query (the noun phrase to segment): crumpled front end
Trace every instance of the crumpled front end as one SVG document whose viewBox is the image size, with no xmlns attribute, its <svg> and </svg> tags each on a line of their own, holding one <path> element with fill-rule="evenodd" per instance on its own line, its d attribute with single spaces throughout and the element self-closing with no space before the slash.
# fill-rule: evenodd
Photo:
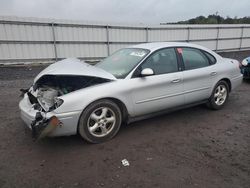
<svg viewBox="0 0 250 188">
<path fill-rule="evenodd" d="M 60 97 L 64 95 L 70 95 L 70 93 L 84 88 L 108 82 L 111 81 L 106 79 L 86 76 L 66 75 L 44 75 L 35 82 L 31 88 L 26 90 L 22 90 L 24 97 L 20 102 L 19 106 L 21 110 L 21 116 L 25 123 L 32 129 L 32 133 L 34 138 L 42 138 L 46 136 L 54 136 L 73 135 L 77 133 L 78 120 L 80 116 L 81 112 L 79 110 L 68 112 L 68 110 L 63 108 L 64 101 Z M 56 108 L 62 108 L 60 111 L 65 113 L 56 113 Z"/>
<path fill-rule="evenodd" d="M 32 104 L 29 97 L 27 93 L 25 93 L 23 99 L 20 101 L 19 106 L 21 113 L 21 117 L 22 119 L 28 127 L 32 130 L 32 134 L 35 139 L 42 138 L 48 136 L 62 136 L 73 135 L 77 133 L 77 126 L 79 117 L 81 113 L 81 111 L 76 111 L 72 112 L 62 113 L 59 114 L 53 111 L 51 112 L 46 112 L 40 108 L 36 108 L 37 104 Z"/>
<path fill-rule="evenodd" d="M 79 118 L 82 111 L 76 110 L 75 111 L 73 106 L 70 111 L 64 108 L 63 104 L 64 102 L 61 96 L 68 95 L 72 92 L 97 85 L 112 81 L 117 79 L 113 75 L 101 69 L 85 63 L 77 59 L 71 59 L 65 59 L 50 65 L 36 76 L 34 83 L 29 89 L 22 89 L 23 97 L 19 104 L 21 112 L 21 116 L 24 121 L 32 130 L 34 138 L 39 138 L 47 136 L 55 136 L 72 135 L 77 133 L 77 127 Z M 60 113 L 56 113 L 58 108 L 60 108 Z"/>
</svg>

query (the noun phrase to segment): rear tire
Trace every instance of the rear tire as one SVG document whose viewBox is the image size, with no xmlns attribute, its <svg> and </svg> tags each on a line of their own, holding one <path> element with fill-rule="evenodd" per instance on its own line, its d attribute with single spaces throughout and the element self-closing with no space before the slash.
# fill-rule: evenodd
<svg viewBox="0 0 250 188">
<path fill-rule="evenodd" d="M 229 87 L 227 83 L 225 81 L 221 80 L 216 85 L 213 91 L 211 96 L 210 97 L 208 102 L 207 105 L 210 109 L 217 110 L 221 109 L 224 106 L 228 99 L 229 91 Z"/>
<path fill-rule="evenodd" d="M 117 104 L 110 100 L 103 99 L 105 100 L 100 100 L 93 103 L 88 106 L 83 112 L 80 118 L 78 127 L 78 131 L 82 138 L 91 143 L 99 143 L 107 141 L 111 139 L 116 135 L 120 128 L 122 121 L 122 116 L 121 111 Z"/>
</svg>

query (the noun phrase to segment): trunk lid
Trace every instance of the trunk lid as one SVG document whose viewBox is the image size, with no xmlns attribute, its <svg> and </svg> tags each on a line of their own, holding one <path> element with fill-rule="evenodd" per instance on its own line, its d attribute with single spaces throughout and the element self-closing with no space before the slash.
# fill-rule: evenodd
<svg viewBox="0 0 250 188">
<path fill-rule="evenodd" d="M 229 61 L 232 63 L 237 63 L 238 65 L 239 61 L 238 60 L 230 58 L 225 58 L 224 56 L 224 60 Z"/>
</svg>

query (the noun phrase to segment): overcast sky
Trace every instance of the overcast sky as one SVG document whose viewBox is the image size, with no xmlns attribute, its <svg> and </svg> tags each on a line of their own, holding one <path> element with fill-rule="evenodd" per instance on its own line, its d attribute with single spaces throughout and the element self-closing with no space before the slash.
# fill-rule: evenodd
<svg viewBox="0 0 250 188">
<path fill-rule="evenodd" d="M 250 16 L 250 0 L 0 0 L 0 15 L 5 15 L 30 17 L 51 18 L 68 19 L 94 21 L 109 22 L 132 23 L 157 24 L 164 22 L 172 22 L 189 19 L 201 15 L 206 16 L 210 14 L 214 14 L 218 11 L 220 15 L 233 17 L 235 16 L 239 17 Z"/>
</svg>

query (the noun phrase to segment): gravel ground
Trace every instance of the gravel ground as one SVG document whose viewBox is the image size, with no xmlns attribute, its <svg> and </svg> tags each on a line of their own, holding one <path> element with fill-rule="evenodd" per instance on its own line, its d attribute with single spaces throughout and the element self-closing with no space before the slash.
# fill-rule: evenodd
<svg viewBox="0 0 250 188">
<path fill-rule="evenodd" d="M 32 83 L 32 78 L 44 67 L 37 66 L 33 67 L 0 67 L 0 74 L 0 162 L 0 187 L 112 187 L 116 188 L 121 187 L 201 187 L 250 188 L 250 99 L 250 82 L 245 82 L 236 90 L 231 93 L 228 103 L 222 110 L 216 111 L 209 110 L 203 106 L 198 106 L 131 124 L 123 127 L 115 138 L 108 142 L 96 145 L 88 144 L 78 136 L 54 138 L 47 138 L 38 142 L 34 142 L 31 137 L 31 132 L 26 127 L 19 117 L 18 103 L 19 99 L 19 89 L 27 87 Z M 127 159 L 131 165 L 124 167 L 121 163 L 122 159 Z"/>
</svg>

